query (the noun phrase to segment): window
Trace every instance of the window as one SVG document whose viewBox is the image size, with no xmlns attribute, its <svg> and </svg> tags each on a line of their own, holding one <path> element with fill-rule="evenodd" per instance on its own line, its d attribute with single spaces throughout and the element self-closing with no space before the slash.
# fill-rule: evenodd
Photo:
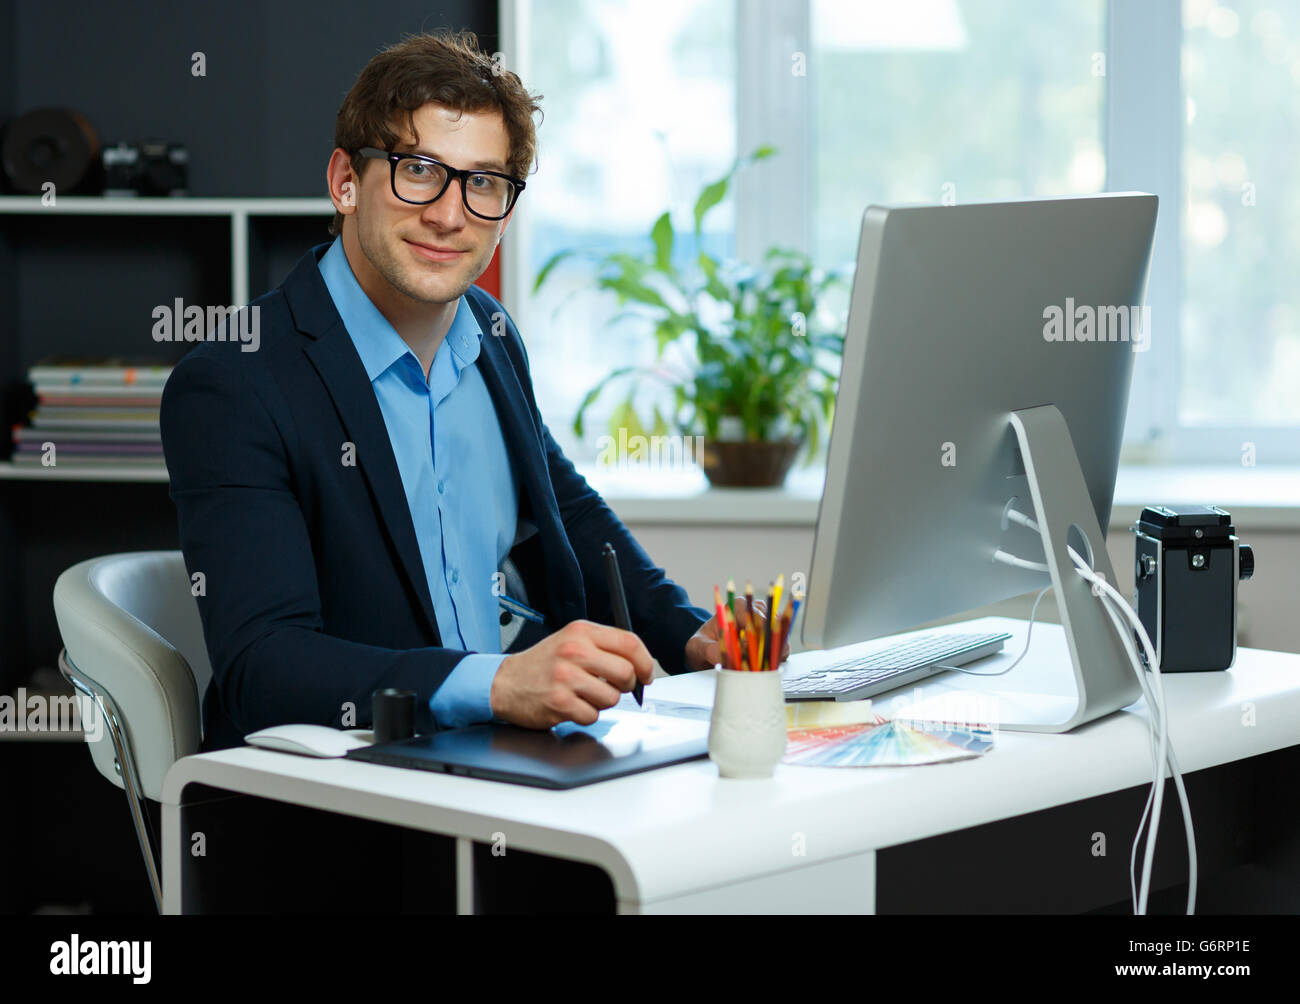
<svg viewBox="0 0 1300 1004">
<path fill-rule="evenodd" d="M 1289 279 L 1300 272 L 1300 101 L 1300 6 L 1269 0 L 1088 0 L 1047 6 L 1032 0 L 694 0 L 652 5 L 626 0 L 516 1 L 523 79 L 546 94 L 540 173 L 530 187 L 514 310 L 530 338 L 539 400 L 557 437 L 576 460 L 593 457 L 593 431 L 578 445 L 568 429 L 584 392 L 615 365 L 653 359 L 653 342 L 632 328 L 608 329 L 594 322 L 613 310 L 593 305 L 576 270 L 535 302 L 525 295 L 539 266 L 558 247 L 641 242 L 652 220 L 670 203 L 684 217 L 701 182 L 721 174 L 737 155 L 768 142 L 782 151 L 737 180 L 735 216 L 719 213 L 707 241 L 749 260 L 776 242 L 805 249 L 825 268 L 852 261 L 862 209 L 873 203 L 975 201 L 1127 190 L 1153 191 L 1162 200 L 1147 295 L 1153 318 L 1152 349 L 1137 358 L 1125 441 L 1129 459 L 1218 464 L 1300 462 L 1300 290 Z M 612 396 L 591 420 L 597 432 L 616 402 Z"/>
<path fill-rule="evenodd" d="M 1054 5 L 1049 11 L 1027 0 L 916 0 L 912 3 L 812 0 L 811 112 L 814 120 L 814 252 L 819 262 L 852 261 L 857 251 L 858 221 L 867 204 L 965 202 L 1099 192 L 1105 182 L 1102 124 L 1105 77 L 1094 73 L 1094 55 L 1104 49 L 1104 4 L 1100 1 Z"/>
<path fill-rule="evenodd" d="M 1300 426 L 1300 289 L 1294 281 L 1300 270 L 1300 104 L 1294 99 L 1300 84 L 1300 7 L 1275 0 L 1239 0 L 1229 6 L 1208 0 L 1183 4 L 1182 74 L 1186 114 L 1182 162 L 1185 185 L 1183 261 L 1184 276 L 1177 404 L 1179 423 L 1190 426 Z"/>
<path fill-rule="evenodd" d="M 520 228 L 509 246 L 520 262 L 507 287 L 518 299 L 506 303 L 526 336 L 540 410 L 557 442 L 574 461 L 595 457 L 595 442 L 619 398 L 611 391 L 589 413 L 583 445 L 572 432 L 572 420 L 586 392 L 616 366 L 654 362 L 654 343 L 633 325 L 605 323 L 616 311 L 614 296 L 591 291 L 591 270 L 578 262 L 566 263 L 534 298 L 531 292 L 538 271 L 555 252 L 567 248 L 643 251 L 652 225 L 662 211 L 674 209 L 680 238 L 699 188 L 726 172 L 735 157 L 735 15 L 732 3 L 707 0 L 517 0 L 516 9 L 520 76 L 531 91 L 541 92 L 544 122 L 539 132 L 539 167 L 511 226 Z M 728 242 L 734 218 L 728 205 L 710 216 L 708 241 Z M 503 266 L 509 273 L 513 263 L 508 249 Z"/>
</svg>

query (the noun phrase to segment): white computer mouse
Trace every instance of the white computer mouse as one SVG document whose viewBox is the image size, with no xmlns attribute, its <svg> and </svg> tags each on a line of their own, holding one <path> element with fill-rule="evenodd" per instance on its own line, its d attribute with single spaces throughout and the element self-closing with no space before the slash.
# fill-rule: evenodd
<svg viewBox="0 0 1300 1004">
<path fill-rule="evenodd" d="M 246 736 L 245 741 L 251 745 L 288 752 L 318 757 L 342 757 L 351 749 L 373 744 L 373 732 L 369 730 L 341 730 L 325 726 L 306 724 L 290 724 L 267 728 Z"/>
</svg>

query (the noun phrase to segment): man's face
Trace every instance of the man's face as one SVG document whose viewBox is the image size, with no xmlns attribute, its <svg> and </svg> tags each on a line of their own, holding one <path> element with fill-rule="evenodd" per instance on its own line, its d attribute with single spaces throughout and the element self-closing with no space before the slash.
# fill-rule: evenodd
<svg viewBox="0 0 1300 1004">
<path fill-rule="evenodd" d="M 425 303 L 447 303 L 459 299 L 488 266 L 508 219 L 490 222 L 470 214 L 464 205 L 460 182 L 453 180 L 437 201 L 420 207 L 397 199 L 390 184 L 390 163 L 374 159 L 365 163 L 358 192 L 355 219 L 360 249 L 379 277 L 406 296 Z M 500 111 L 457 112 L 429 103 L 413 113 L 418 137 L 407 136 L 393 151 L 431 156 L 456 169 L 481 169 L 508 173 L 509 140 Z"/>
</svg>

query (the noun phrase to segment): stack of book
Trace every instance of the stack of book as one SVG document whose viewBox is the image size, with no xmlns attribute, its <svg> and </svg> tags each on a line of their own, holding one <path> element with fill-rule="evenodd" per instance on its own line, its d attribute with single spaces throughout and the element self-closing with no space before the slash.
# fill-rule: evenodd
<svg viewBox="0 0 1300 1004">
<path fill-rule="evenodd" d="M 14 447 L 13 460 L 16 465 L 51 468 L 82 468 L 90 466 L 131 466 L 164 468 L 159 428 L 159 408 L 163 388 L 172 366 L 155 360 L 132 360 L 116 358 L 72 358 L 54 357 L 39 362 L 28 371 L 37 397 L 37 406 L 30 416 L 30 424 L 13 429 Z"/>
</svg>

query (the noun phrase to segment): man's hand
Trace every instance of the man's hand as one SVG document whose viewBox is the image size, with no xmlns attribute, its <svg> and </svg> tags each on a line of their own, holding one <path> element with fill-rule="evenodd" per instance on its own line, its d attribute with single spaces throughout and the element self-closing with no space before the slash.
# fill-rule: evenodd
<svg viewBox="0 0 1300 1004">
<path fill-rule="evenodd" d="M 685 663 L 689 670 L 709 669 L 723 662 L 722 658 L 720 625 L 715 614 L 697 630 L 695 634 L 688 640 L 685 651 Z M 764 600 L 754 599 L 754 619 L 760 638 L 763 631 L 766 618 L 766 608 Z M 786 638 L 781 655 L 782 662 L 789 656 L 788 640 Z M 736 607 L 742 611 L 746 610 L 743 598 L 737 597 Z M 740 625 L 747 626 L 743 615 L 737 620 Z"/>
<path fill-rule="evenodd" d="M 647 685 L 653 676 L 653 660 L 640 638 L 632 632 L 584 620 L 573 621 L 524 651 L 504 658 L 494 677 L 489 696 L 491 710 L 495 716 L 524 727 L 542 729 L 570 720 L 586 726 L 596 722 L 599 710 L 616 705 L 621 693 L 631 691 L 636 680 Z"/>
</svg>

